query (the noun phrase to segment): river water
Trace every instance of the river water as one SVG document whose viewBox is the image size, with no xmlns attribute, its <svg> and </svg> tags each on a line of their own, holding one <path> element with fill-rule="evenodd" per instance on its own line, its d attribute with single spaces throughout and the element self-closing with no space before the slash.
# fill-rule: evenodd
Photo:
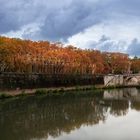
<svg viewBox="0 0 140 140">
<path fill-rule="evenodd" d="M 67 97 L 55 97 L 55 98 L 43 96 L 36 96 L 24 97 L 16 99 L 12 99 L 0 100 L 0 140 L 140 140 L 140 90 L 133 88 L 127 88 L 125 89 L 109 90 L 103 91 L 99 93 L 94 93 L 94 91 L 83 91 L 86 92 L 92 92 L 93 94 L 87 97 L 80 96 L 74 97 L 69 96 Z"/>
</svg>

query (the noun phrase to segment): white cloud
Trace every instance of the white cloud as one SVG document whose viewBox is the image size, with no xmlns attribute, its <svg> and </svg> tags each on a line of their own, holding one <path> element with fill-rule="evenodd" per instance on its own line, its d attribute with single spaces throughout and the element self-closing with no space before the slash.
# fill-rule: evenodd
<svg viewBox="0 0 140 140">
<path fill-rule="evenodd" d="M 13 37 L 17 38 L 26 39 L 24 38 L 29 39 L 31 37 L 32 34 L 33 36 L 38 32 L 40 31 L 40 27 L 41 25 L 36 23 L 32 23 L 24 26 L 20 29 L 16 31 L 11 31 L 7 33 L 1 35 L 4 35 L 2 36 Z M 28 37 L 29 34 L 29 38 Z"/>
<path fill-rule="evenodd" d="M 140 40 L 140 21 L 136 20 L 137 21 L 130 21 L 126 20 L 128 21 L 105 21 L 105 22 L 100 24 L 94 25 L 79 33 L 74 35 L 73 36 L 68 38 L 68 40 L 67 44 L 71 44 L 78 47 L 83 48 L 91 48 L 100 49 L 104 51 L 106 51 L 105 50 L 126 52 L 128 47 L 135 38 L 138 38 L 136 39 Z M 108 37 L 104 40 L 102 40 L 103 37 Z"/>
</svg>

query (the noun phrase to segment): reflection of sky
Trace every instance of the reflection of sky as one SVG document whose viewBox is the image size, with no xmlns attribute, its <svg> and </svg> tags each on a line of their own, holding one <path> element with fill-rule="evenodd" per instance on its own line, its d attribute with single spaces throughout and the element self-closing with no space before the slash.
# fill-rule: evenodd
<svg viewBox="0 0 140 140">
<path fill-rule="evenodd" d="M 103 124 L 102 122 L 97 125 L 89 126 L 82 126 L 80 129 L 73 131 L 72 130 L 70 134 L 62 133 L 64 134 L 59 137 L 55 138 L 55 140 L 139 140 L 140 138 L 139 132 L 140 128 L 140 112 L 138 112 L 134 110 L 129 109 L 129 111 L 127 115 L 125 116 L 115 117 L 111 115 L 108 116 L 106 121 Z M 53 140 L 53 138 L 51 137 L 49 137 L 48 140 Z"/>
</svg>

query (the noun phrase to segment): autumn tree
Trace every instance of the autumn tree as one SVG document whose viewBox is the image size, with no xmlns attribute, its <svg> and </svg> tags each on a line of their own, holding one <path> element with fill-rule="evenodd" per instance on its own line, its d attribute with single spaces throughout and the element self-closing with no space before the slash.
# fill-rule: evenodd
<svg viewBox="0 0 140 140">
<path fill-rule="evenodd" d="M 126 73 L 128 70 L 129 65 L 130 61 L 128 57 L 128 55 L 120 53 L 107 53 L 109 52 L 101 53 L 100 51 L 96 50 L 85 50 L 75 47 L 71 45 L 65 46 L 61 43 L 59 42 L 55 43 L 51 43 L 47 41 L 38 41 L 24 40 L 13 38 L 0 37 L 0 67 L 1 65 L 0 71 L 3 72 L 10 72 L 31 73 L 35 73 L 56 74 L 82 74 L 80 75 L 89 74 L 105 74 L 112 73 L 116 74 L 121 73 Z M 138 60 L 132 62 L 132 68 L 135 72 L 139 71 L 139 70 L 138 66 L 135 66 L 139 63 Z"/>
</svg>

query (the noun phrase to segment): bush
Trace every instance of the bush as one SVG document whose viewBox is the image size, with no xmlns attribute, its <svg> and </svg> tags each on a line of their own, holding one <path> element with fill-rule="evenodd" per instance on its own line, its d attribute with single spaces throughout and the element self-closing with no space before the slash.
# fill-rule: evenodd
<svg viewBox="0 0 140 140">
<path fill-rule="evenodd" d="M 46 94 L 48 92 L 46 90 L 40 89 L 41 90 L 36 90 L 35 94 L 39 95 L 43 94 Z"/>
<path fill-rule="evenodd" d="M 12 97 L 12 96 L 5 93 L 1 93 L 0 95 L 0 99 L 8 98 Z"/>
</svg>

